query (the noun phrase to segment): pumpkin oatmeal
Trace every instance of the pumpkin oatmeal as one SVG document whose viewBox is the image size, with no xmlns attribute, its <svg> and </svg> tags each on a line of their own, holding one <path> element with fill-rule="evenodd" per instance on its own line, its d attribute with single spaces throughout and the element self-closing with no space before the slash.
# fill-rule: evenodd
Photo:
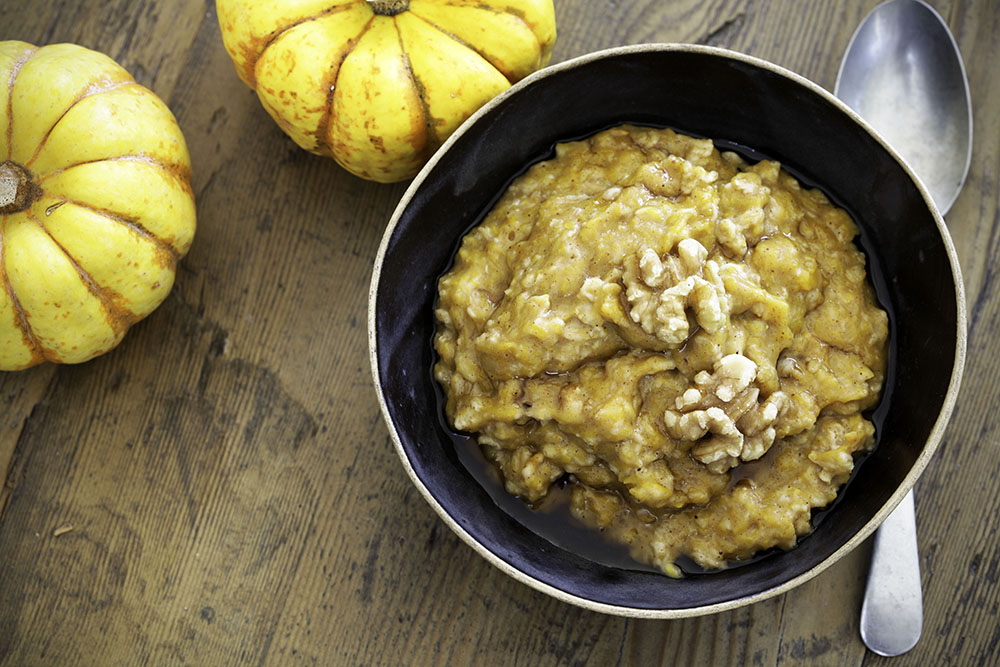
<svg viewBox="0 0 1000 667">
<path fill-rule="evenodd" d="M 858 231 L 851 218 L 817 190 L 805 189 L 776 162 L 747 163 L 734 153 L 717 151 L 712 142 L 658 129 L 622 126 L 556 148 L 555 158 L 534 165 L 510 186 L 487 217 L 463 239 L 453 267 L 439 282 L 436 377 L 445 390 L 447 416 L 456 429 L 475 434 L 487 457 L 498 466 L 508 492 L 538 504 L 557 480 L 570 483 L 572 514 L 629 547 L 634 557 L 678 577 L 677 558 L 687 556 L 708 569 L 771 547 L 790 548 L 810 529 L 811 511 L 829 504 L 852 471 L 855 455 L 873 446 L 874 427 L 862 414 L 877 402 L 886 367 L 888 323 L 867 279 L 864 256 L 852 242 Z"/>
</svg>

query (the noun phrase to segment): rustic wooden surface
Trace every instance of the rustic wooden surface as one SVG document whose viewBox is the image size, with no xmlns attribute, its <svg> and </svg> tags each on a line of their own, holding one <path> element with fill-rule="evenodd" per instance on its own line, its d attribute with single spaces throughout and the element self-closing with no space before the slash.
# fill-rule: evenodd
<svg viewBox="0 0 1000 667">
<path fill-rule="evenodd" d="M 276 127 L 237 77 L 222 46 L 213 2 L 203 0 L 2 0 L 0 37 L 43 44 L 69 40 L 110 54 L 169 103 L 187 137 L 193 160 L 200 229 L 170 297 L 113 352 L 88 364 L 0 375 L 0 665 L 279 664 L 361 665 L 884 664 L 858 639 L 858 616 L 868 553 L 866 544 L 814 580 L 783 596 L 729 613 L 673 622 L 639 621 L 595 614 L 553 600 L 500 574 L 444 528 L 407 480 L 389 441 L 370 383 L 364 327 L 369 270 L 385 223 L 404 188 L 360 182 L 329 161 L 300 152 Z M 969 361 L 956 411 L 940 451 L 916 490 L 926 609 L 923 640 L 896 665 L 995 664 L 1000 660 L 1000 536 L 1000 413 L 997 409 L 1000 316 L 998 180 L 1000 172 L 1000 9 L 994 0 L 931 0 L 951 26 L 966 60 L 975 108 L 975 152 L 966 188 L 947 217 L 963 267 L 970 315 Z M 697 42 L 727 47 L 771 60 L 832 89 L 840 59 L 854 28 L 876 0 L 751 2 L 728 0 L 556 0 L 559 35 L 553 62 L 605 47 L 652 41 Z"/>
</svg>

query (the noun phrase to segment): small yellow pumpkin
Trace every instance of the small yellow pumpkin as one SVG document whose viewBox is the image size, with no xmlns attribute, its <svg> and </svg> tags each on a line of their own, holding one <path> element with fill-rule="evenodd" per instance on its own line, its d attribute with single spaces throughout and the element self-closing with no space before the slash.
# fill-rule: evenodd
<svg viewBox="0 0 1000 667">
<path fill-rule="evenodd" d="M 470 115 L 491 98 L 548 62 L 556 34 L 553 0 L 215 0 L 223 39 L 241 80 L 255 90 L 264 108 L 299 146 L 314 153 L 330 156 L 351 173 L 378 182 L 393 182 L 412 177 L 436 148 Z"/>
<path fill-rule="evenodd" d="M 167 106 L 107 56 L 70 43 L 39 47 L 19 41 L 0 41 L 0 206 L 0 370 L 23 369 L 45 360 L 76 364 L 106 352 L 119 343 L 129 327 L 155 309 L 172 289 L 177 261 L 188 252 L 195 229 L 195 209 L 190 183 L 190 161 L 182 133 Z"/>
</svg>

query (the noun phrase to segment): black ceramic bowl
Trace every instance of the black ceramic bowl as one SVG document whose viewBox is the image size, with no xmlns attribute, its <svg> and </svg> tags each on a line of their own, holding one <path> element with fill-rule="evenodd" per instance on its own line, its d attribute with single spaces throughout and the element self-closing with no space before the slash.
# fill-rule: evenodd
<svg viewBox="0 0 1000 667">
<path fill-rule="evenodd" d="M 936 449 L 951 413 L 965 355 L 965 308 L 961 279 L 952 243 L 931 198 L 902 160 L 851 110 L 819 86 L 764 61 L 710 47 L 658 44 L 610 49 L 550 67 L 522 81 L 479 111 L 454 134 L 411 184 L 390 221 L 375 262 L 370 292 L 369 343 L 375 386 L 393 440 L 413 482 L 449 527 L 490 562 L 520 581 L 563 600 L 603 612 L 645 617 L 679 617 L 718 611 L 771 597 L 813 577 L 867 538 L 910 489 Z M 727 570 L 675 579 L 637 568 L 603 565 L 557 546 L 503 511 L 458 455 L 453 437 L 442 420 L 432 373 L 433 306 L 438 277 L 448 268 L 461 236 L 477 222 L 512 178 L 531 163 L 549 155 L 555 142 L 574 139 L 622 122 L 663 126 L 745 148 L 751 158 L 775 158 L 802 180 L 818 187 L 856 217 L 880 300 L 890 313 L 890 370 L 878 414 L 877 445 L 814 531 L 790 551 L 776 553 Z"/>
</svg>

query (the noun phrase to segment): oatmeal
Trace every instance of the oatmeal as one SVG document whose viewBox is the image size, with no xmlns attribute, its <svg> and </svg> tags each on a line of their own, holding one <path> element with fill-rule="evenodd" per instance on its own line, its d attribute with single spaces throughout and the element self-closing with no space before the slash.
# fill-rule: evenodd
<svg viewBox="0 0 1000 667">
<path fill-rule="evenodd" d="M 487 457 L 498 466 L 508 492 L 538 504 L 558 480 L 570 483 L 572 514 L 629 547 L 635 558 L 678 576 L 675 560 L 684 554 L 709 569 L 772 547 L 791 548 L 810 528 L 811 510 L 830 504 L 853 468 L 855 455 L 873 446 L 873 426 L 862 414 L 877 402 L 887 364 L 887 315 L 877 305 L 851 218 L 817 190 L 807 190 L 773 161 L 748 164 L 734 153 L 717 151 L 712 142 L 658 129 L 622 126 L 556 148 L 556 157 L 533 166 L 512 184 L 485 219 L 463 239 L 453 267 L 439 282 L 436 377 L 445 390 L 447 415 L 454 428 L 475 434 Z"/>
</svg>

